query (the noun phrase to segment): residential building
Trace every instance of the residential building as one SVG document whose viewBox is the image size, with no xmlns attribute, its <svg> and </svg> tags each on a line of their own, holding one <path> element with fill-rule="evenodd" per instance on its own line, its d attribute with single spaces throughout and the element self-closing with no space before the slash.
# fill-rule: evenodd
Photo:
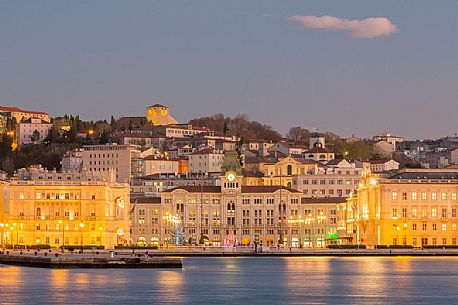
<svg viewBox="0 0 458 305">
<path fill-rule="evenodd" d="M 355 244 L 363 244 L 370 248 L 379 245 L 406 245 L 415 247 L 457 245 L 457 212 L 458 170 L 454 168 L 449 169 L 403 169 L 391 174 L 372 174 L 368 171 L 363 172 L 360 186 L 348 199 L 346 203 L 339 205 L 339 218 L 341 222 L 339 225 L 347 238 Z"/>
<path fill-rule="evenodd" d="M 351 163 L 344 159 L 334 159 L 323 166 L 319 166 L 314 170 L 307 173 L 302 173 L 293 175 L 292 180 L 292 188 L 301 192 L 304 197 L 322 198 L 333 197 L 348 197 L 353 190 L 358 186 L 363 168 L 358 166 L 354 163 Z"/>
<path fill-rule="evenodd" d="M 186 173 L 189 169 L 188 162 L 188 158 L 175 158 L 163 157 L 152 155 L 144 158 L 143 161 L 143 168 L 142 175 L 145 176 L 157 174 L 177 174 Z"/>
<path fill-rule="evenodd" d="M 47 137 L 48 133 L 52 126 L 52 124 L 40 118 L 30 117 L 32 118 L 23 118 L 20 122 L 16 124 L 16 139 L 18 147 L 27 144 L 39 144 Z"/>
<path fill-rule="evenodd" d="M 84 151 L 82 152 L 83 168 L 89 171 L 107 173 L 111 170 L 114 170 L 117 182 L 130 182 L 131 177 L 141 176 L 143 170 L 139 147 L 135 145 L 124 145 L 109 144 L 105 145 L 88 145 L 83 147 Z"/>
<path fill-rule="evenodd" d="M 48 171 L 39 167 L 19 170 L 16 176 L 9 180 L 9 198 L 5 204 L 4 219 L 6 229 L 3 233 L 3 240 L 6 244 L 32 247 L 42 245 L 48 245 L 55 247 L 103 246 L 107 248 L 112 248 L 117 245 L 126 244 L 129 240 L 129 222 L 128 213 L 130 205 L 129 198 L 129 185 L 115 182 L 113 175 L 109 177 L 97 172 L 64 172 Z"/>
<path fill-rule="evenodd" d="M 371 172 L 374 173 L 379 173 L 385 171 L 395 170 L 399 169 L 399 165 L 400 163 L 392 159 L 381 159 L 377 160 L 369 160 Z"/>
<path fill-rule="evenodd" d="M 83 166 L 83 159 L 82 157 L 83 149 L 79 148 L 76 148 L 64 154 L 64 155 L 61 162 L 62 167 L 62 171 L 81 171 Z"/>
<path fill-rule="evenodd" d="M 194 153 L 188 155 L 189 161 L 189 173 L 213 173 L 220 172 L 224 159 L 224 155 L 222 151 L 218 151 L 211 148 L 206 148 L 201 150 L 193 152 Z"/>
</svg>

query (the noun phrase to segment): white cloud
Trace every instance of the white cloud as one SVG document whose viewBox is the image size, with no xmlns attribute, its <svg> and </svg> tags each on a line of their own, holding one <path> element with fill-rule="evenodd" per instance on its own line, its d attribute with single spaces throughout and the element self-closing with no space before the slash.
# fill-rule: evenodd
<svg viewBox="0 0 458 305">
<path fill-rule="evenodd" d="M 397 30 L 396 26 L 388 19 L 384 17 L 380 17 L 361 19 L 360 20 L 356 19 L 351 20 L 338 18 L 333 16 L 299 16 L 298 15 L 287 18 L 291 21 L 297 23 L 306 28 L 313 29 L 318 29 L 340 31 L 344 31 L 350 33 L 353 37 L 364 38 L 371 38 L 389 35 L 396 32 Z"/>
</svg>

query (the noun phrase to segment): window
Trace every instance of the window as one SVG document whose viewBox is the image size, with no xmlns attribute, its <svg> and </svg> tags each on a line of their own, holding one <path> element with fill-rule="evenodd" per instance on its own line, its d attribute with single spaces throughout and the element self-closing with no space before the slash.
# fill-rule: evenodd
<svg viewBox="0 0 458 305">
<path fill-rule="evenodd" d="M 447 193 L 443 192 L 441 194 L 441 200 L 446 200 L 447 198 Z"/>
<path fill-rule="evenodd" d="M 392 200 L 397 200 L 397 192 L 392 192 Z"/>
<path fill-rule="evenodd" d="M 456 208 L 452 208 L 452 218 L 456 218 Z"/>
<path fill-rule="evenodd" d="M 431 211 L 431 217 L 436 218 L 437 216 L 437 208 L 432 208 Z"/>
<path fill-rule="evenodd" d="M 446 208 L 442 208 L 441 213 L 441 217 L 443 218 L 447 218 L 447 209 Z"/>
<path fill-rule="evenodd" d="M 432 192 L 431 195 L 431 200 L 435 201 L 436 199 L 437 201 L 437 193 L 436 192 Z"/>
<path fill-rule="evenodd" d="M 422 192 L 422 200 L 427 200 L 427 193 L 426 192 Z"/>
<path fill-rule="evenodd" d="M 397 218 L 398 216 L 397 210 L 398 209 L 394 208 L 392 210 L 392 218 Z"/>
<path fill-rule="evenodd" d="M 428 224 L 424 223 L 422 225 L 422 230 L 425 231 L 427 230 L 427 225 Z"/>
<path fill-rule="evenodd" d="M 447 229 L 447 224 L 446 223 L 442 223 L 441 226 L 442 231 L 446 231 Z"/>
<path fill-rule="evenodd" d="M 455 192 L 454 191 L 451 195 L 451 199 L 454 201 L 456 201 L 457 197 L 457 193 Z"/>
<path fill-rule="evenodd" d="M 402 208 L 402 217 L 405 218 L 407 217 L 407 208 Z"/>
<path fill-rule="evenodd" d="M 408 193 L 404 192 L 402 194 L 402 200 L 407 200 L 407 194 Z"/>
<path fill-rule="evenodd" d="M 452 231 L 456 231 L 457 226 L 456 223 L 452 223 L 451 227 Z"/>
<path fill-rule="evenodd" d="M 416 208 L 412 208 L 412 218 L 416 218 L 417 216 L 417 209 Z"/>
<path fill-rule="evenodd" d="M 417 225 L 418 224 L 414 223 L 412 225 L 412 230 L 415 231 L 417 230 Z"/>
<path fill-rule="evenodd" d="M 432 224 L 432 228 L 435 232 L 437 229 L 437 224 L 435 223 Z"/>
<path fill-rule="evenodd" d="M 417 199 L 417 193 L 416 192 L 412 192 L 412 201 L 416 201 Z"/>
</svg>

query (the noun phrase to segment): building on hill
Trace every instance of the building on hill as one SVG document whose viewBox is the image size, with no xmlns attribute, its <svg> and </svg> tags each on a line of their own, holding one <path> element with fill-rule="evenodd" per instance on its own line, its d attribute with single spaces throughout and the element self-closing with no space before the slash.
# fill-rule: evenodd
<svg viewBox="0 0 458 305">
<path fill-rule="evenodd" d="M 146 112 L 146 116 L 147 120 L 155 126 L 161 126 L 165 125 L 178 124 L 178 123 L 169 113 L 169 107 L 160 104 L 156 104 L 151 106 L 147 107 Z"/>
<path fill-rule="evenodd" d="M 303 174 L 297 174 L 292 177 L 292 187 L 302 193 L 304 197 L 322 198 L 333 197 L 339 197 L 344 198 L 349 196 L 350 194 L 358 185 L 363 168 L 358 166 L 354 163 L 351 163 L 344 159 L 335 159 L 330 161 L 325 165 L 320 165 L 313 171 Z"/>
<path fill-rule="evenodd" d="M 52 123 L 50 123 L 40 118 L 30 117 L 32 118 L 23 118 L 20 122 L 16 124 L 16 140 L 18 147 L 28 144 L 38 144 L 42 142 L 48 135 L 49 131 L 52 127 Z"/>
<path fill-rule="evenodd" d="M 64 155 L 61 162 L 62 167 L 62 171 L 81 171 L 83 166 L 83 162 L 82 155 L 83 149 L 79 148 L 76 148 L 64 154 Z"/>
<path fill-rule="evenodd" d="M 135 145 L 124 145 L 109 144 L 105 145 L 89 145 L 83 146 L 82 158 L 83 160 L 83 169 L 93 172 L 109 173 L 112 169 L 114 172 L 118 182 L 128 183 L 132 177 L 138 176 L 142 176 L 142 160 L 140 157 L 141 152 L 139 147 Z"/>
<path fill-rule="evenodd" d="M 19 170 L 16 176 L 8 180 L 9 197 L 3 205 L 4 209 L 2 222 L 8 230 L 3 231 L 5 244 L 33 247 L 41 245 L 47 245 L 54 247 L 104 246 L 106 248 L 112 248 L 117 245 L 125 245 L 129 240 L 129 185 L 114 182 L 114 177 L 110 177 L 94 172 L 64 172 L 48 171 L 38 167 Z"/>
<path fill-rule="evenodd" d="M 25 118 L 26 119 L 32 118 L 32 117 L 41 119 L 49 123 L 51 121 L 48 114 L 44 112 L 35 111 L 29 110 L 24 110 L 17 107 L 1 106 L 0 107 L 0 112 L 1 116 L 5 118 L 14 118 L 18 122 Z"/>
<path fill-rule="evenodd" d="M 212 148 L 206 148 L 194 152 L 188 155 L 189 161 L 189 173 L 213 173 L 220 172 L 223 164 L 224 158 L 224 154 L 222 151 L 218 151 Z"/>
<path fill-rule="evenodd" d="M 392 159 L 382 159 L 378 160 L 369 160 L 371 172 L 374 173 L 379 173 L 385 171 L 390 171 L 399 169 L 399 167 L 400 163 Z"/>
<path fill-rule="evenodd" d="M 458 173 L 457 169 L 451 168 L 449 169 L 404 169 L 388 174 L 372 174 L 368 171 L 364 172 L 359 187 L 348 199 L 346 203 L 339 205 L 339 226 L 345 228 L 346 237 L 354 244 L 363 244 L 371 248 L 378 245 L 423 247 L 428 246 L 457 246 L 457 211 Z"/>
</svg>

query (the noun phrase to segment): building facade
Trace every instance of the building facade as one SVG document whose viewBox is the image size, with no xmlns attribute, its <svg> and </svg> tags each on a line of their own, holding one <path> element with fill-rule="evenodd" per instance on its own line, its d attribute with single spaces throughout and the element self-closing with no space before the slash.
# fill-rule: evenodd
<svg viewBox="0 0 458 305">
<path fill-rule="evenodd" d="M 143 170 L 139 147 L 135 145 L 119 145 L 111 144 L 109 145 L 87 145 L 83 147 L 82 157 L 83 163 L 83 169 L 93 172 L 99 172 L 107 174 L 112 170 L 115 172 L 116 180 L 119 182 L 126 183 L 130 182 L 131 177 L 141 176 Z"/>
<path fill-rule="evenodd" d="M 360 186 L 348 199 L 346 203 L 339 205 L 339 218 L 341 222 L 340 226 L 348 238 L 355 244 L 360 243 L 372 248 L 378 245 L 406 245 L 415 247 L 457 245 L 457 211 L 458 171 L 454 169 L 403 169 L 394 174 L 388 175 L 374 175 L 367 171 L 363 173 Z"/>
<path fill-rule="evenodd" d="M 129 186 L 125 184 L 115 183 L 114 178 L 110 180 L 98 173 L 84 172 L 67 172 L 61 173 L 47 171 L 41 168 L 35 168 L 26 170 L 20 170 L 17 176 L 9 180 L 9 198 L 4 204 L 4 214 L 2 238 L 4 244 L 26 246 L 48 245 L 55 247 L 103 246 L 107 248 L 112 248 L 117 245 L 127 244 L 129 240 L 129 220 L 128 213 L 130 208 L 129 195 Z"/>
<path fill-rule="evenodd" d="M 52 126 L 52 124 L 40 118 L 31 117 L 33 118 L 25 118 L 16 124 L 16 141 L 19 148 L 21 145 L 30 144 L 38 144 L 42 142 L 48 135 L 48 133 Z"/>
</svg>

